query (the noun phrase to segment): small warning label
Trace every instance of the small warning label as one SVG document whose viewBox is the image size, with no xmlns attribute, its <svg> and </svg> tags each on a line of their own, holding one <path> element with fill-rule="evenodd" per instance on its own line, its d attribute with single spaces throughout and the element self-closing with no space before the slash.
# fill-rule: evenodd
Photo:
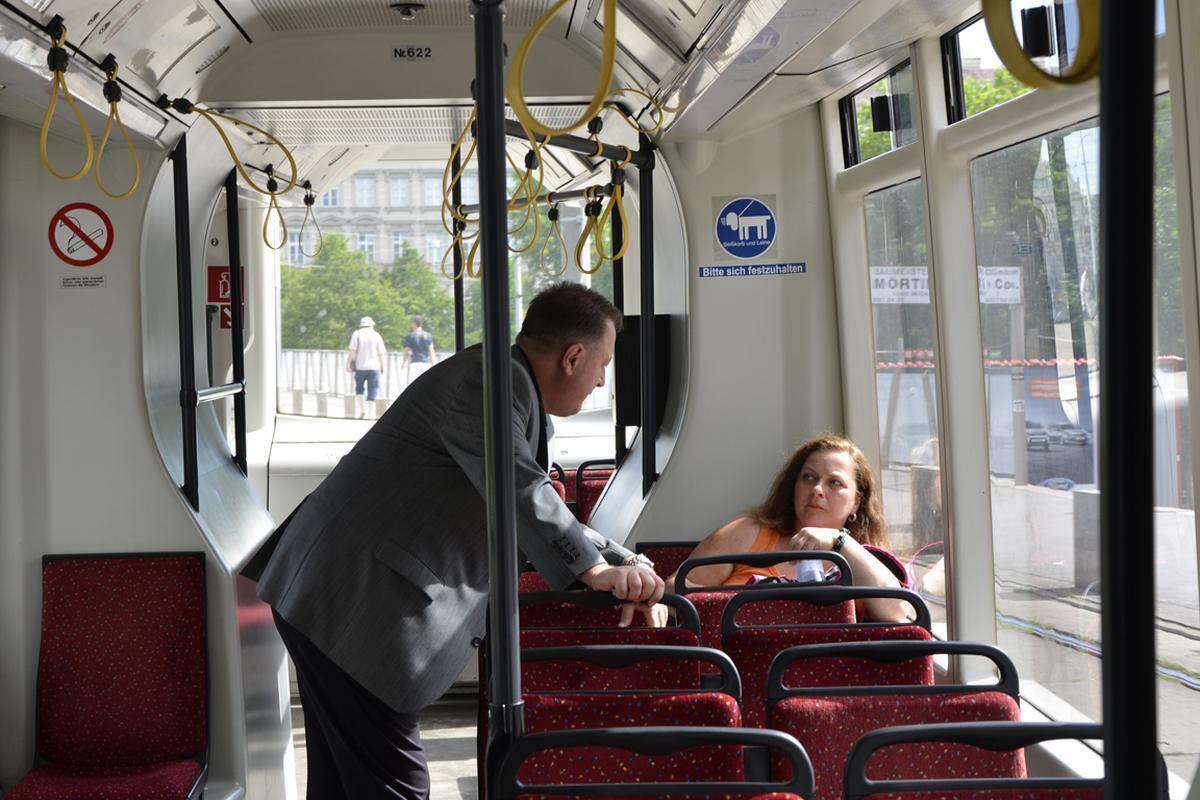
<svg viewBox="0 0 1200 800">
<path fill-rule="evenodd" d="M 83 274 L 81 275 L 60 276 L 61 288 L 102 288 L 106 286 L 106 275 L 93 275 Z"/>
</svg>

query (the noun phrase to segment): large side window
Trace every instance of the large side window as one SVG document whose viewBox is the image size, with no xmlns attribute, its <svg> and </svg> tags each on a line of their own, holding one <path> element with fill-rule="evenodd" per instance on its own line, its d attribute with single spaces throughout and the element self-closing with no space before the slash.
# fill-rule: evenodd
<svg viewBox="0 0 1200 800">
<path fill-rule="evenodd" d="M 1022 695 L 1055 717 L 1080 715 L 1099 720 L 1101 712 L 1099 513 L 1097 439 L 1100 408 L 1097 275 L 1099 230 L 1099 127 L 1094 119 L 975 159 L 971 171 L 987 395 L 998 637 L 1022 673 Z M 1156 315 L 1155 410 L 1155 511 L 1160 747 L 1174 773 L 1190 777 L 1200 751 L 1200 673 L 1194 633 L 1198 621 L 1196 543 L 1187 407 L 1187 371 L 1174 182 L 1170 100 L 1165 95 L 1157 101 L 1154 264 L 1127 267 L 1154 270 Z"/>
<path fill-rule="evenodd" d="M 913 567 L 919 590 L 926 596 L 937 621 L 945 622 L 945 572 L 943 558 L 945 531 L 939 458 L 939 424 L 935 335 L 931 307 L 926 236 L 926 207 L 923 180 L 917 179 L 866 195 L 865 206 L 873 337 L 875 342 L 877 411 L 879 420 L 882 497 L 892 551 Z"/>
</svg>

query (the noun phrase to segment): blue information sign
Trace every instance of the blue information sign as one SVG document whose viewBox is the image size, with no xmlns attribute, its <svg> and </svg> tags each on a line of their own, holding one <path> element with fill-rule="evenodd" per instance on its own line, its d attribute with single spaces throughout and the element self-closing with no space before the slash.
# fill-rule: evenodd
<svg viewBox="0 0 1200 800">
<path fill-rule="evenodd" d="M 734 258 L 745 260 L 757 258 L 765 253 L 774 242 L 776 235 L 776 222 L 773 212 L 760 200 L 750 197 L 741 197 L 726 204 L 718 214 L 715 224 L 715 236 L 724 251 Z"/>
</svg>

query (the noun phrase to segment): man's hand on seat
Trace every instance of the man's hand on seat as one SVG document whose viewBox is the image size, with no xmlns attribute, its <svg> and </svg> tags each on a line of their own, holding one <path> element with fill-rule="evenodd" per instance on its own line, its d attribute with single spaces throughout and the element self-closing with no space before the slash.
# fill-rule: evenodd
<svg viewBox="0 0 1200 800">
<path fill-rule="evenodd" d="M 621 614 L 618 626 L 623 628 L 628 626 L 632 623 L 635 612 L 640 612 L 643 616 L 648 627 L 661 628 L 665 627 L 668 621 L 669 608 L 661 602 L 653 605 L 638 603 L 640 604 L 624 603 L 621 606 Z"/>
<path fill-rule="evenodd" d="M 602 564 L 592 567 L 577 577 L 592 590 L 611 592 L 617 599 L 653 606 L 660 601 L 665 590 L 664 581 L 649 567 L 639 564 L 624 566 L 614 566 Z"/>
</svg>

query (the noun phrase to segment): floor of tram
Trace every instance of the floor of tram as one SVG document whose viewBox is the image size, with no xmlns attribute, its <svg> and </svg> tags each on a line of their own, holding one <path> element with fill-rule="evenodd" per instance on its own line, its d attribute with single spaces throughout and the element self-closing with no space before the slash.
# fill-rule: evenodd
<svg viewBox="0 0 1200 800">
<path fill-rule="evenodd" d="M 431 788 L 430 797 L 434 800 L 478 800 L 476 766 L 476 698 L 473 690 L 469 692 L 453 692 L 425 710 L 420 717 L 421 733 L 431 776 Z M 306 797 L 307 767 L 303 713 L 298 696 L 292 696 L 292 718 L 298 798 Z"/>
</svg>

